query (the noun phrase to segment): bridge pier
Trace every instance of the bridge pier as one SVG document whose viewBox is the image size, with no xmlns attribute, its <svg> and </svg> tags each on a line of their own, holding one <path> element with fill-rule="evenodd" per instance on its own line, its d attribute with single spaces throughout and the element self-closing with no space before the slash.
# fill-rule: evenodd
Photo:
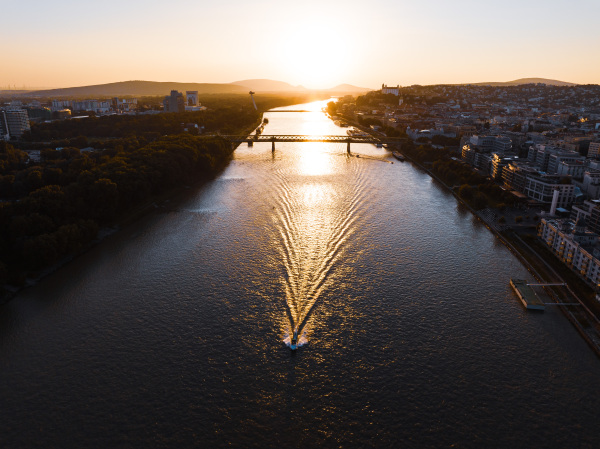
<svg viewBox="0 0 600 449">
<path fill-rule="evenodd" d="M 351 141 L 349 139 L 347 142 L 347 154 L 351 154 L 350 145 L 351 145 Z"/>
<path fill-rule="evenodd" d="M 275 140 L 272 140 L 272 152 L 275 152 Z"/>
</svg>

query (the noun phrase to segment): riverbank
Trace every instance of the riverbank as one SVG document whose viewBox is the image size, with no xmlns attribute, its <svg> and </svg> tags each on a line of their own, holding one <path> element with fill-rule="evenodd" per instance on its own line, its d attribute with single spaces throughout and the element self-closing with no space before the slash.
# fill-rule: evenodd
<svg viewBox="0 0 600 449">
<path fill-rule="evenodd" d="M 453 195 L 459 204 L 463 206 L 512 252 L 539 283 L 565 283 L 564 291 L 560 291 L 564 287 L 543 287 L 548 296 L 555 304 L 570 304 L 557 306 L 588 344 L 598 357 L 600 357 L 600 321 L 595 313 L 591 311 L 586 302 L 572 290 L 581 290 L 565 280 L 550 266 L 539 252 L 526 243 L 515 233 L 510 230 L 500 230 L 485 220 L 483 216 L 458 195 L 456 189 L 448 185 L 429 169 L 414 159 L 409 152 L 402 152 L 406 159 L 421 169 Z M 348 123 L 375 137 L 384 138 L 381 134 L 345 118 Z M 576 301 L 579 305 L 572 305 Z M 588 299 L 587 295 L 583 298 Z"/>
<path fill-rule="evenodd" d="M 232 159 L 232 155 L 240 143 L 231 145 L 225 159 L 209 177 L 199 177 L 198 182 L 187 185 L 179 185 L 152 196 L 135 207 L 121 214 L 111 223 L 100 228 L 95 238 L 87 243 L 77 252 L 64 256 L 51 265 L 38 270 L 32 270 L 26 273 L 20 285 L 8 283 L 1 286 L 0 304 L 8 303 L 23 290 L 38 284 L 41 280 L 65 266 L 101 243 L 107 238 L 113 235 L 123 228 L 139 221 L 166 206 L 166 204 L 182 196 L 191 189 L 196 190 L 217 177 L 227 168 Z M 261 124 L 263 119 L 263 113 L 259 113 L 259 116 L 255 122 L 241 130 L 241 134 L 249 134 Z"/>
</svg>

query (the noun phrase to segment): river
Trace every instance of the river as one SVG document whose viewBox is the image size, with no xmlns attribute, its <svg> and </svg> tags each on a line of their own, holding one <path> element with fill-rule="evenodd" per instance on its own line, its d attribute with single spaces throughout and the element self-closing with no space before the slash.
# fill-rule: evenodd
<svg viewBox="0 0 600 449">
<path fill-rule="evenodd" d="M 394 162 L 388 151 L 365 144 L 352 144 L 352 152 L 364 157 L 347 157 L 345 144 L 278 143 L 273 155 L 270 144 L 240 145 L 231 164 L 217 179 L 157 209 L 155 214 L 120 231 L 0 308 L 1 447 L 79 448 L 138 447 L 378 447 L 427 448 L 599 447 L 598 417 L 600 361 L 559 311 L 551 307 L 542 313 L 526 312 L 509 288 L 510 277 L 532 279 L 522 265 L 494 236 L 427 175 L 408 163 Z M 265 134 L 345 134 L 320 112 L 321 102 L 289 108 L 314 110 L 306 113 L 269 113 Z M 299 327 L 302 345 L 294 354 L 288 347 L 290 331 Z"/>
</svg>

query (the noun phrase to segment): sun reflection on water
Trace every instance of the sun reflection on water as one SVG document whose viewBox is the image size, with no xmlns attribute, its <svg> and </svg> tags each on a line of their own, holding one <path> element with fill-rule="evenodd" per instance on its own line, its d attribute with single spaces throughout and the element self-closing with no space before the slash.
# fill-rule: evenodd
<svg viewBox="0 0 600 449">
<path fill-rule="evenodd" d="M 303 143 L 300 152 L 299 171 L 302 175 L 311 176 L 318 176 L 331 174 L 333 171 L 332 155 L 325 152 L 325 146 L 320 143 Z"/>
<path fill-rule="evenodd" d="M 348 243 L 356 230 L 357 208 L 362 198 L 360 181 L 350 188 L 338 178 L 336 166 L 343 159 L 328 151 L 325 145 L 303 143 L 294 148 L 295 163 L 291 163 L 287 171 L 280 173 L 280 201 L 274 216 L 275 232 L 274 247 L 278 248 L 283 271 L 280 281 L 284 290 L 289 322 L 281 332 L 288 337 L 296 328 L 306 339 L 310 317 L 320 298 L 339 281 L 340 272 L 339 261 L 345 257 Z"/>
</svg>

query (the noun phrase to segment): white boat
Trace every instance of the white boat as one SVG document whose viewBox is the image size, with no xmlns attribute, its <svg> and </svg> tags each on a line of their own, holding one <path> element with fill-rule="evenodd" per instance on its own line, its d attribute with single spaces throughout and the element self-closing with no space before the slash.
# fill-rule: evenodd
<svg viewBox="0 0 600 449">
<path fill-rule="evenodd" d="M 298 344 L 298 331 L 296 330 L 294 330 L 290 345 L 290 349 L 294 352 L 297 348 Z"/>
<path fill-rule="evenodd" d="M 349 136 L 354 137 L 366 137 L 369 135 L 360 130 L 355 128 L 351 128 L 346 131 Z"/>
</svg>

